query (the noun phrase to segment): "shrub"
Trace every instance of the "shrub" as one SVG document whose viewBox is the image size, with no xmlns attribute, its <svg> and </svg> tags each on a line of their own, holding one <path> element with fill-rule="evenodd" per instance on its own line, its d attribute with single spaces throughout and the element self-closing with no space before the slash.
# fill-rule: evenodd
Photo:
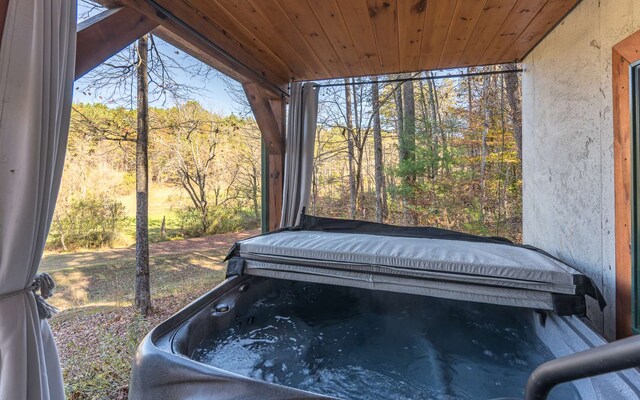
<svg viewBox="0 0 640 400">
<path fill-rule="evenodd" d="M 48 248 L 70 250 L 81 248 L 96 248 L 108 246 L 112 246 L 118 237 L 118 232 L 126 218 L 124 206 L 121 202 L 111 199 L 105 194 L 99 195 L 90 195 L 83 198 L 72 199 L 67 205 L 57 209 L 52 226 L 52 230 L 49 237 Z"/>
<path fill-rule="evenodd" d="M 184 233 L 184 237 L 196 237 L 200 236 L 204 234 L 202 225 L 201 220 L 201 215 L 199 211 L 193 207 L 185 207 L 177 211 L 177 215 L 180 222 L 180 226 Z"/>
<path fill-rule="evenodd" d="M 255 216 L 253 210 L 243 208 L 225 207 L 210 207 L 207 214 L 207 228 L 203 229 L 201 214 L 198 210 L 193 207 L 186 207 L 177 212 L 181 227 L 186 237 L 196 237 L 204 235 L 227 233 L 256 228 L 260 225 L 260 221 Z"/>
<path fill-rule="evenodd" d="M 232 232 L 236 232 L 244 230 L 257 228 L 260 224 L 260 220 L 256 218 L 253 210 L 242 208 L 232 208 L 218 207 L 212 214 L 213 223 L 209 229 L 209 234 L 215 234 Z"/>
</svg>

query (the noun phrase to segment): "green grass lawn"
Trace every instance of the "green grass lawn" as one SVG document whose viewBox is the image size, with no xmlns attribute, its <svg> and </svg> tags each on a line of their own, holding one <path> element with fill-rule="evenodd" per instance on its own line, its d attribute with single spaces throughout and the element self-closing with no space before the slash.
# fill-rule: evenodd
<svg viewBox="0 0 640 400">
<path fill-rule="evenodd" d="M 151 182 L 149 189 L 149 239 L 151 243 L 167 240 L 177 240 L 184 239 L 182 226 L 176 210 L 188 205 L 180 196 L 182 188 L 158 184 Z M 123 237 L 124 245 L 128 246 L 135 243 L 135 223 L 136 201 L 135 193 L 119 198 L 125 207 L 125 211 L 127 215 L 127 220 L 121 230 Z M 163 218 L 165 218 L 166 238 L 161 237 L 161 227 Z"/>
<path fill-rule="evenodd" d="M 151 328 L 215 286 L 224 279 L 224 266 L 221 262 L 230 246 L 241 234 L 214 235 L 196 251 L 186 251 L 183 245 L 191 242 L 174 242 L 157 244 L 158 251 L 152 251 L 150 262 L 152 293 L 154 312 L 147 319 L 137 315 L 131 306 L 134 294 L 135 259 L 134 252 L 130 249 L 46 255 L 41 265 L 41 271 L 49 272 L 57 283 L 55 295 L 50 299 L 50 303 L 62 311 L 50 320 L 60 353 L 67 395 L 70 400 L 85 399 L 126 399 L 130 372 L 130 365 L 137 345 Z M 178 249 L 180 253 L 168 254 L 172 248 Z"/>
</svg>

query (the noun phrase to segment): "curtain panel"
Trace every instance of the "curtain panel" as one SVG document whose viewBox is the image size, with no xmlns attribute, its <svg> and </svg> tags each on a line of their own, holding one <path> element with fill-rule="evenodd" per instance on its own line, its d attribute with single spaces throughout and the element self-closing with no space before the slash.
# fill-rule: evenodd
<svg viewBox="0 0 640 400">
<path fill-rule="evenodd" d="M 34 292 L 30 289 L 40 262 L 56 202 L 64 161 L 69 124 L 74 76 L 76 29 L 76 0 L 10 0 L 0 50 L 0 358 L 0 400 L 65 399 L 57 351 L 47 320 L 39 317 Z"/>
<path fill-rule="evenodd" d="M 280 227 L 299 225 L 303 208 L 307 206 L 310 194 L 313 172 L 313 164 L 318 108 L 318 90 L 312 82 L 303 83 L 297 82 L 291 85 L 290 101 L 287 126 L 283 192 L 283 203 Z"/>
</svg>

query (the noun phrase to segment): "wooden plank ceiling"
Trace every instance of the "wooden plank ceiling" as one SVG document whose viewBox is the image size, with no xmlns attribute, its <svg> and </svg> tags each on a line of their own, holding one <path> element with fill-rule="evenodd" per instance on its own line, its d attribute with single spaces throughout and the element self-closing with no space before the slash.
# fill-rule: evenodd
<svg viewBox="0 0 640 400">
<path fill-rule="evenodd" d="M 171 30 L 176 20 L 189 26 L 247 66 L 277 85 L 282 85 L 292 80 L 316 80 L 352 76 L 375 75 L 512 62 L 523 58 L 580 0 L 120 0 L 157 20 L 162 27 Z"/>
</svg>

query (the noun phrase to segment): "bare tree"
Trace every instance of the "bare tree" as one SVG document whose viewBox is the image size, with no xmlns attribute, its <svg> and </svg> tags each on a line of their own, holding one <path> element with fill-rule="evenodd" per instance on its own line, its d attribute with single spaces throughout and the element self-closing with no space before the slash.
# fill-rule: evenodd
<svg viewBox="0 0 640 400">
<path fill-rule="evenodd" d="M 148 224 L 148 164 L 149 118 L 148 108 L 150 101 L 165 103 L 169 100 L 179 101 L 199 90 L 191 85 L 178 82 L 175 78 L 179 72 L 206 78 L 212 69 L 200 63 L 181 56 L 179 51 L 161 51 L 152 35 L 148 34 L 139 39 L 137 45 L 130 46 L 115 55 L 84 77 L 77 86 L 86 94 L 100 93 L 100 99 L 116 104 L 136 105 L 138 110 L 136 140 L 136 285 L 135 304 L 138 311 L 147 316 L 151 308 L 149 269 Z M 113 134 L 114 129 L 104 129 L 105 139 L 127 141 L 134 139 L 128 130 Z"/>
<path fill-rule="evenodd" d="M 482 95 L 484 114 L 484 121 L 482 133 L 481 148 L 481 155 L 480 178 L 481 191 L 480 208 L 481 222 L 484 223 L 484 209 L 486 194 L 486 178 L 487 154 L 487 139 L 492 122 L 492 118 L 491 98 L 490 92 L 491 80 L 490 76 L 486 75 L 483 78 Z"/>
<path fill-rule="evenodd" d="M 137 90 L 137 128 L 136 151 L 136 269 L 135 292 L 135 306 L 140 313 L 147 316 L 151 308 L 149 265 L 148 213 L 148 143 L 149 125 L 148 72 L 147 68 L 148 58 L 148 35 L 144 35 L 138 41 Z"/>
<path fill-rule="evenodd" d="M 348 79 L 344 79 L 346 122 L 346 128 L 343 132 L 346 134 L 348 157 L 349 198 L 350 200 L 349 207 L 351 219 L 355 219 L 356 213 L 356 206 L 358 185 L 356 183 L 354 165 L 354 142 L 353 138 L 354 136 L 353 115 L 351 91 L 351 86 Z"/>
<path fill-rule="evenodd" d="M 261 156 L 261 147 L 254 144 L 261 142 L 261 134 L 255 125 L 241 127 L 238 134 L 240 140 L 237 158 L 233 166 L 237 172 L 230 176 L 237 176 L 235 185 L 240 195 L 248 201 L 253 210 L 256 221 L 260 220 Z"/>
<path fill-rule="evenodd" d="M 372 85 L 372 106 L 374 110 L 373 127 L 374 153 L 375 192 L 376 220 L 378 222 L 383 222 L 385 213 L 386 213 L 384 200 L 385 196 L 384 189 L 384 170 L 381 123 L 380 118 L 380 103 L 378 82 L 377 77 L 372 79 L 371 87 Z"/>
<path fill-rule="evenodd" d="M 398 132 L 400 159 L 404 184 L 405 199 L 407 207 L 414 202 L 416 180 L 415 163 L 416 159 L 415 154 L 415 149 L 416 145 L 415 138 L 415 108 L 414 85 L 410 80 L 403 83 L 402 96 L 402 106 L 403 112 L 402 125 L 402 129 Z M 411 210 L 405 210 L 406 223 L 413 225 L 417 224 L 416 213 Z M 406 79 L 411 76 L 405 76 Z"/>
<path fill-rule="evenodd" d="M 209 229 L 211 222 L 209 215 L 208 185 L 213 169 L 217 153 L 219 130 L 212 120 L 207 121 L 199 118 L 193 104 L 187 104 L 180 112 L 184 120 L 177 123 L 174 135 L 175 142 L 165 146 L 172 150 L 180 182 L 187 193 L 195 209 L 199 215 L 202 233 L 206 233 Z"/>
</svg>

